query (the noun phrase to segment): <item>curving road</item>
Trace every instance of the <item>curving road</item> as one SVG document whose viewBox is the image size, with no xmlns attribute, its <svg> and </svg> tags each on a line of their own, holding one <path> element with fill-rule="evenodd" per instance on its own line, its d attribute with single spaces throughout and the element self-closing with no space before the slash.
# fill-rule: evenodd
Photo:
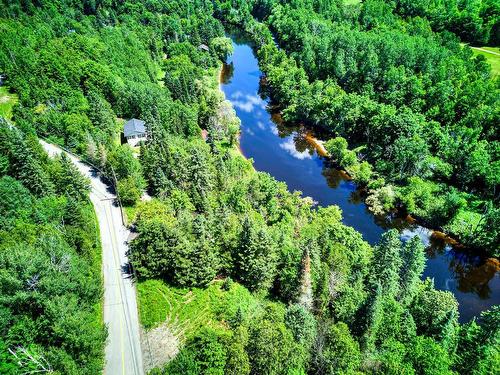
<svg viewBox="0 0 500 375">
<path fill-rule="evenodd" d="M 83 163 L 73 155 L 67 154 L 83 175 L 90 179 L 91 185 L 90 199 L 94 207 L 99 222 L 102 248 L 102 265 L 104 280 L 104 321 L 108 328 L 108 339 L 105 352 L 106 360 L 104 374 L 109 375 L 144 375 L 140 341 L 139 324 L 135 289 L 127 268 L 128 260 L 126 254 L 127 248 L 126 241 L 130 232 L 122 225 L 120 209 L 113 204 L 115 196 L 108 191 L 108 186 L 101 181 L 99 177 L 94 174 L 89 166 Z M 40 140 L 42 146 L 51 157 L 65 152 L 56 146 Z"/>
</svg>

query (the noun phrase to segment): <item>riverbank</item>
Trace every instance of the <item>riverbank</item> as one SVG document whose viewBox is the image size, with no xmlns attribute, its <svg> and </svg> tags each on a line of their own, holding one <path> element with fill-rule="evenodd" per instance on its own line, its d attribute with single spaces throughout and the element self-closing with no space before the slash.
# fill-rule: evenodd
<svg viewBox="0 0 500 375">
<path fill-rule="evenodd" d="M 448 233 L 430 225 L 421 218 L 416 217 L 410 214 L 406 214 L 401 217 L 410 224 L 416 224 L 428 228 L 432 231 L 432 237 L 439 241 L 443 242 L 444 244 L 465 250 L 468 250 L 465 245 L 461 243 L 457 237 L 450 233 Z M 331 160 L 331 157 L 324 145 L 325 142 L 316 138 L 310 131 L 306 131 L 304 138 L 316 151 L 320 156 Z M 346 179 L 352 179 L 352 176 L 344 169 L 339 169 L 339 171 L 344 172 Z M 401 210 L 405 211 L 404 207 L 396 210 L 396 216 Z"/>
<path fill-rule="evenodd" d="M 288 127 L 278 120 L 281 116 L 268 112 L 270 102 L 262 99 L 257 61 L 250 46 L 241 38 L 236 41 L 231 78 L 221 85 L 226 98 L 232 101 L 238 116 L 241 120 L 241 134 L 238 152 L 254 161 L 253 165 L 256 170 L 269 173 L 278 180 L 286 183 L 290 190 L 302 191 L 303 195 L 311 198 L 321 206 L 335 205 L 340 207 L 343 213 L 343 222 L 361 233 L 368 242 L 375 246 L 384 231 L 391 228 L 397 228 L 404 240 L 419 235 L 427 249 L 427 265 L 423 275 L 433 279 L 437 289 L 453 291 L 460 305 L 461 321 L 467 321 L 489 307 L 497 301 L 500 288 L 500 277 L 494 259 L 483 258 L 465 251 L 450 238 L 442 233 L 421 227 L 413 217 L 391 213 L 386 215 L 374 215 L 369 211 L 357 186 L 345 172 L 333 168 L 333 164 L 325 159 L 325 148 L 323 142 L 305 129 L 300 127 Z M 488 272 L 482 272 L 487 268 Z"/>
</svg>

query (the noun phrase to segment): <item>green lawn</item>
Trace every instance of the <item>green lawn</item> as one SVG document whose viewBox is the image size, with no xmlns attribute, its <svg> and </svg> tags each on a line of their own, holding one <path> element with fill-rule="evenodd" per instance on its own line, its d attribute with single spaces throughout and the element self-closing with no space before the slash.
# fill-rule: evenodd
<svg viewBox="0 0 500 375">
<path fill-rule="evenodd" d="M 497 78 L 500 74 L 500 55 L 495 55 L 497 54 L 490 53 L 473 48 L 472 49 L 474 54 L 476 55 L 480 55 L 484 56 L 492 68 L 492 76 Z M 490 51 L 497 53 L 500 53 L 500 48 L 496 47 L 481 47 L 482 49 Z"/>
<path fill-rule="evenodd" d="M 166 321 L 170 329 L 183 341 L 192 337 L 201 327 L 211 327 L 215 329 L 225 329 L 228 319 L 234 316 L 239 308 L 243 315 L 249 318 L 261 310 L 261 302 L 245 288 L 237 283 L 233 283 L 228 292 L 222 288 L 224 281 L 217 281 L 205 288 L 193 288 L 189 289 L 170 286 L 159 280 L 148 280 L 137 284 L 139 318 L 141 323 L 146 329 L 153 328 Z"/>
<path fill-rule="evenodd" d="M 10 120 L 12 117 L 12 109 L 14 105 L 18 102 L 18 98 L 17 94 L 10 93 L 7 87 L 3 86 L 0 86 L 0 116 L 6 118 Z"/>
</svg>

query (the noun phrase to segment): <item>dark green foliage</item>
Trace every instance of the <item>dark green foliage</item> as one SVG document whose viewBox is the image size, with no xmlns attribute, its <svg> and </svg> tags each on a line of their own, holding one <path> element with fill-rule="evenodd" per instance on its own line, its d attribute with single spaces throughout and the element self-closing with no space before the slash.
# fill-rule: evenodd
<svg viewBox="0 0 500 375">
<path fill-rule="evenodd" d="M 238 247 L 235 255 L 236 263 L 236 274 L 243 284 L 251 290 L 265 290 L 269 289 L 276 273 L 276 246 L 266 229 L 263 225 L 248 217 L 246 217 L 243 223 Z"/>
<path fill-rule="evenodd" d="M 372 270 L 371 274 L 372 284 L 375 289 L 380 288 L 382 294 L 394 297 L 399 293 L 400 285 L 400 270 L 403 264 L 400 253 L 401 243 L 397 230 L 392 229 L 382 235 L 382 238 L 380 242 L 374 249 L 374 256 Z"/>
<path fill-rule="evenodd" d="M 426 260 L 424 252 L 424 247 L 419 237 L 415 236 L 404 245 L 401 252 L 401 256 L 403 263 L 400 272 L 400 290 L 398 299 L 404 304 L 409 304 L 418 292 L 418 285 L 424 269 Z"/>
<path fill-rule="evenodd" d="M 0 366 L 2 373 L 13 374 L 29 371 L 42 371 L 42 367 L 61 373 L 95 374 L 101 372 L 103 367 L 103 350 L 106 338 L 106 332 L 99 315 L 102 292 L 100 265 L 95 260 L 101 258 L 95 220 L 88 198 L 88 182 L 81 176 L 67 157 L 50 160 L 39 150 L 34 151 L 28 144 L 23 133 L 13 129 L 2 133 L 6 147 L 11 139 L 26 146 L 23 170 L 42 171 L 50 189 L 38 195 L 37 189 L 29 190 L 23 185 L 32 181 L 40 181 L 36 177 L 12 172 L 0 179 L 0 221 L 1 225 L 0 236 Z M 13 152 L 9 155 L 13 160 L 20 155 Z"/>
<path fill-rule="evenodd" d="M 266 76 L 266 90 L 274 101 L 282 106 L 284 119 L 290 123 L 303 122 L 326 130 L 330 141 L 326 143 L 333 159 L 361 184 L 367 184 L 379 174 L 394 186 L 387 186 L 397 192 L 402 186 L 401 201 L 410 212 L 434 226 L 444 226 L 460 217 L 462 211 L 479 213 L 478 207 L 464 200 L 464 191 L 472 196 L 495 202 L 498 194 L 498 138 L 494 129 L 498 119 L 498 88 L 486 65 L 475 58 L 469 48 L 461 46 L 450 33 L 435 33 L 430 29 L 437 18 L 446 17 L 451 9 L 459 9 L 460 20 L 469 20 L 469 14 L 473 14 L 474 33 L 469 29 L 468 39 L 479 30 L 498 30 L 498 8 L 488 1 L 467 3 L 453 2 L 444 11 L 442 2 L 418 2 L 399 1 L 395 3 L 379 0 L 371 0 L 355 5 L 336 2 L 333 7 L 305 2 L 256 1 L 249 9 L 238 6 L 239 18 L 230 12 L 222 15 L 223 19 L 240 25 L 251 35 L 257 46 L 260 67 Z M 455 233 L 465 242 L 495 254 L 496 249 L 486 237 L 479 237 L 468 232 L 475 222 L 471 218 L 469 223 Z M 406 198 L 408 189 L 413 194 L 417 178 L 430 185 L 439 199 L 422 201 L 420 205 Z M 370 203 L 374 212 L 381 213 L 395 208 L 399 202 L 394 198 L 379 204 L 372 193 Z M 421 18 L 400 18 L 398 14 L 428 16 L 427 11 L 431 12 L 430 22 Z M 251 15 L 257 15 L 265 23 L 258 23 Z M 406 12 L 405 7 L 420 10 Z M 453 28 L 442 25 L 436 29 Z M 496 239 L 494 229 L 488 227 Z"/>
<path fill-rule="evenodd" d="M 475 41 L 484 41 L 496 21 L 495 5 L 486 0 L 479 5 L 452 2 L 443 10 L 442 3 L 368 0 L 355 5 L 338 0 L 290 1 L 177 1 L 77 2 L 4 1 L 0 10 L 0 73 L 7 73 L 9 87 L 20 96 L 14 114 L 15 128 L 2 121 L 0 130 L 0 373 L 19 373 L 11 348 L 21 360 L 29 354 L 48 362 L 57 373 L 101 373 L 105 333 L 97 315 L 102 292 L 99 278 L 97 233 L 87 198 L 89 186 L 66 157 L 49 162 L 32 134 L 37 133 L 85 155 L 109 175 L 116 174 L 122 204 L 136 204 L 145 186 L 154 199 L 137 205 L 137 237 L 130 245 L 130 258 L 140 278 L 159 278 L 183 287 L 204 287 L 225 276 L 224 296 L 237 288 L 229 276 L 254 292 L 245 296 L 232 311 L 215 311 L 218 321 L 196 330 L 162 372 L 170 374 L 324 374 L 349 373 L 406 374 L 493 373 L 498 366 L 498 308 L 484 314 L 479 321 L 459 327 L 456 301 L 449 292 L 436 291 L 430 281 L 420 282 L 425 259 L 422 245 L 417 237 L 403 245 L 396 231 L 387 232 L 373 250 L 356 231 L 343 225 L 337 207 L 318 208 L 266 174 L 254 172 L 251 162 L 233 154 L 239 124 L 232 109 L 223 103 L 214 78 L 220 63 L 232 50 L 220 20 L 244 27 L 254 40 L 271 99 L 282 107 L 284 119 L 323 127 L 331 139 L 325 144 L 332 157 L 388 209 L 400 203 L 415 215 L 436 225 L 450 224 L 460 210 L 469 209 L 466 197 L 481 197 L 482 216 L 468 242 L 498 249 L 498 212 L 495 201 L 498 195 L 497 85 L 490 78 L 488 68 L 450 34 L 431 31 L 447 29 Z M 116 117 L 145 119 L 149 136 L 136 159 L 130 147 L 116 144 L 120 130 Z M 207 144 L 200 139 L 201 128 L 208 130 Z M 39 370 L 25 365 L 23 371 Z"/>
</svg>

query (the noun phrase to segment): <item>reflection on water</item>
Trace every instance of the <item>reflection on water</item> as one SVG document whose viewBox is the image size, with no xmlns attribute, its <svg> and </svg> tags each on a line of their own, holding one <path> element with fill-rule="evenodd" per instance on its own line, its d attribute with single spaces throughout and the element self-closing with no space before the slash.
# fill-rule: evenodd
<svg viewBox="0 0 500 375">
<path fill-rule="evenodd" d="M 407 217 L 400 217 L 394 214 L 379 216 L 371 214 L 364 202 L 364 192 L 360 191 L 345 172 L 337 170 L 333 165 L 318 154 L 319 145 L 313 143 L 310 136 L 311 132 L 299 124 L 292 126 L 286 125 L 277 109 L 270 106 L 266 96 L 266 89 L 256 60 L 250 47 L 242 40 L 233 39 L 235 48 L 231 63 L 225 66 L 222 73 L 222 87 L 227 99 L 231 101 L 242 123 L 241 130 L 240 147 L 245 156 L 252 158 L 256 169 L 270 173 L 278 180 L 286 182 L 290 190 L 298 190 L 323 206 L 334 204 L 342 209 L 344 223 L 359 231 L 369 243 L 374 244 L 379 240 L 382 233 L 391 228 L 398 228 L 404 241 L 414 236 L 419 236 L 426 247 L 427 259 L 424 277 L 433 278 L 436 288 L 453 292 L 458 301 L 462 321 L 466 321 L 500 301 L 500 265 L 498 260 L 482 258 L 468 253 L 462 249 L 452 247 L 449 240 L 443 235 L 417 225 Z"/>
</svg>

